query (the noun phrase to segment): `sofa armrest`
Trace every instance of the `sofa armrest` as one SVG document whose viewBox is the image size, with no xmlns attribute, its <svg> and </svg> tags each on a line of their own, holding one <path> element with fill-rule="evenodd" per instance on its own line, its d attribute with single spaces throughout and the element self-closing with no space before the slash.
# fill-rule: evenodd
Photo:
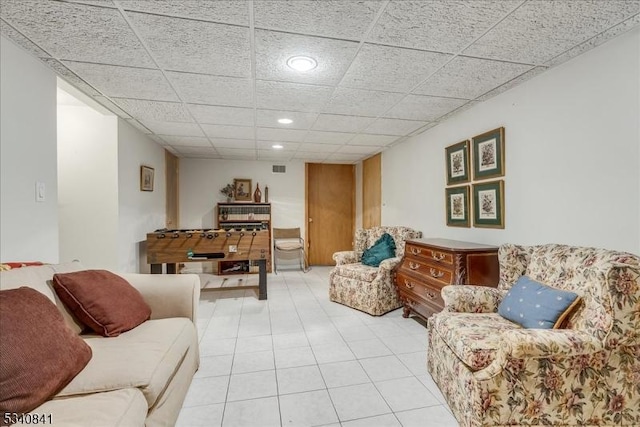
<svg viewBox="0 0 640 427">
<path fill-rule="evenodd" d="M 333 254 L 333 259 L 336 263 L 336 265 L 340 265 L 356 263 L 359 261 L 356 251 L 340 251 Z"/>
<path fill-rule="evenodd" d="M 441 294 L 445 305 L 443 311 L 452 312 L 481 313 L 488 313 L 497 312 L 498 306 L 502 298 L 504 293 L 495 288 L 483 286 L 467 285 L 457 285 L 453 286 L 447 286 L 442 289 Z"/>
<path fill-rule="evenodd" d="M 383 260 L 379 265 L 380 269 L 391 270 L 393 270 L 400 262 L 402 258 L 398 257 L 394 257 Z"/>
<path fill-rule="evenodd" d="M 152 311 L 151 319 L 156 319 L 176 317 L 186 317 L 196 324 L 197 318 L 197 309 L 199 304 L 200 286 L 200 280 L 198 275 L 194 274 L 137 274 L 130 273 L 121 275 L 141 293 L 146 303 L 150 306 Z"/>
<path fill-rule="evenodd" d="M 592 335 L 585 332 L 569 329 L 518 329 L 503 331 L 502 336 L 506 355 L 510 358 L 522 359 L 527 358 L 571 357 L 588 354 L 592 354 L 604 350 L 604 346 L 602 342 Z"/>
</svg>

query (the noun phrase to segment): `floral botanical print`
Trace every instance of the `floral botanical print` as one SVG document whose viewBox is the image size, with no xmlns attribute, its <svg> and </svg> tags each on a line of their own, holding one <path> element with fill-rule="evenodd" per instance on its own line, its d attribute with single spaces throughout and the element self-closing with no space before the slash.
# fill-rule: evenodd
<svg viewBox="0 0 640 427">
<path fill-rule="evenodd" d="M 499 252 L 500 278 L 498 289 L 469 286 L 449 286 L 443 289 L 444 310 L 428 320 L 429 338 L 428 369 L 446 398 L 454 414 L 462 426 L 558 425 L 567 426 L 607 425 L 640 426 L 640 258 L 632 254 L 608 250 L 560 245 L 523 246 L 502 245 Z M 503 295 L 523 274 L 549 286 L 578 293 L 584 301 L 567 321 L 565 329 L 525 329 L 502 318 L 496 312 Z"/>
</svg>

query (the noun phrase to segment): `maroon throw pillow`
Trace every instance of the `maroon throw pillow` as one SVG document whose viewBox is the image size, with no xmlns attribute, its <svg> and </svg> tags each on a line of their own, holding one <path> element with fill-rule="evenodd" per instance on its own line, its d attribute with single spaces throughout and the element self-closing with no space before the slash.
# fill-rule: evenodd
<svg viewBox="0 0 640 427">
<path fill-rule="evenodd" d="M 150 318 L 151 310 L 137 289 L 136 289 L 123 278 L 106 270 L 86 270 L 75 272 L 54 274 L 53 279 L 53 287 L 60 299 L 79 320 L 98 334 L 107 337 L 114 337 L 139 325 Z"/>
<path fill-rule="evenodd" d="M 41 293 L 29 287 L 0 291 L 0 414 L 29 412 L 43 403 L 63 389 L 87 364 L 92 356 L 91 348 L 65 324 L 64 320 L 54 303 Z"/>
</svg>

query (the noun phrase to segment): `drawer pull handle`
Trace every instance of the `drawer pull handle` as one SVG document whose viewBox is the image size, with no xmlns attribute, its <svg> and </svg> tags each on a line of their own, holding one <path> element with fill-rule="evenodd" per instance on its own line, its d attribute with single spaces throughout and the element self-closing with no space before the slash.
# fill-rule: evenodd
<svg viewBox="0 0 640 427">
<path fill-rule="evenodd" d="M 432 292 L 428 291 L 426 291 L 426 296 L 430 299 L 436 299 L 436 295 Z"/>
<path fill-rule="evenodd" d="M 409 268 L 412 270 L 418 270 L 420 268 L 420 264 L 414 263 L 410 261 L 409 264 Z"/>
<path fill-rule="evenodd" d="M 417 255 L 421 253 L 421 249 L 419 248 L 412 247 L 411 246 L 410 251 L 413 255 Z"/>
<path fill-rule="evenodd" d="M 437 269 L 431 268 L 430 269 L 430 273 L 432 277 L 437 278 L 441 278 L 443 275 L 444 277 L 444 272 L 436 270 Z"/>
<path fill-rule="evenodd" d="M 405 285 L 408 289 L 413 289 L 415 285 L 414 284 L 409 282 L 405 279 L 404 281 Z"/>
<path fill-rule="evenodd" d="M 431 251 L 432 258 L 436 261 L 438 262 L 444 259 L 445 258 L 445 254 L 443 253 L 439 253 L 435 251 Z"/>
</svg>

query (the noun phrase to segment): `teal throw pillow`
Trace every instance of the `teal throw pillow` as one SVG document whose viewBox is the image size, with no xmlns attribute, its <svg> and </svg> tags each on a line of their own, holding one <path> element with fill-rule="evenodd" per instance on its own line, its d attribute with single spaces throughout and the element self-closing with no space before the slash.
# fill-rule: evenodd
<svg viewBox="0 0 640 427">
<path fill-rule="evenodd" d="M 394 257 L 396 248 L 395 243 L 391 235 L 385 233 L 378 239 L 374 245 L 363 252 L 361 263 L 369 266 L 378 267 L 383 260 Z"/>
<path fill-rule="evenodd" d="M 538 329 L 556 329 L 560 327 L 564 320 L 579 303 L 580 297 L 575 293 L 550 287 L 535 281 L 527 276 L 521 276 L 505 296 L 498 308 L 498 313 L 505 318 L 519 324 L 525 328 Z"/>
</svg>

